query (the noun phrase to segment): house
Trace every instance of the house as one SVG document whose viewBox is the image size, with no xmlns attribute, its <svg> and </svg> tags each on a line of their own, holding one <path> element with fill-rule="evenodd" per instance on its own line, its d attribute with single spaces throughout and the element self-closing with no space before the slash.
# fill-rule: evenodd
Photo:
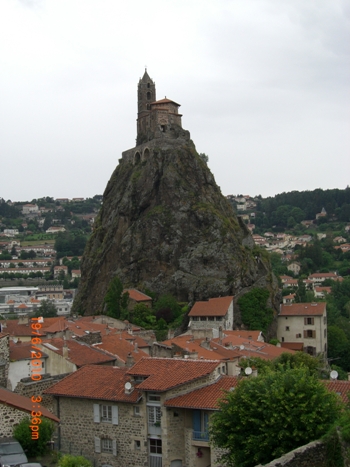
<svg viewBox="0 0 350 467">
<path fill-rule="evenodd" d="M 39 213 L 39 209 L 38 205 L 34 204 L 26 204 L 22 206 L 22 214 L 27 215 L 25 214 Z"/>
<path fill-rule="evenodd" d="M 335 273 L 330 272 L 332 273 L 315 273 L 311 274 L 308 278 L 308 280 L 312 281 L 315 285 L 318 284 L 320 284 L 326 280 L 326 279 L 337 280 L 339 279 L 339 276 L 334 272 Z"/>
<path fill-rule="evenodd" d="M 234 296 L 227 296 L 225 297 L 213 298 L 206 301 L 200 301 L 195 303 L 188 315 L 190 319 L 188 329 L 209 328 L 214 328 L 219 329 L 221 326 L 223 330 L 231 330 L 233 325 L 233 317 L 234 313 L 233 300 Z"/>
<path fill-rule="evenodd" d="M 296 262 L 293 262 L 287 266 L 287 269 L 292 272 L 296 275 L 299 275 L 301 267 L 300 263 Z"/>
<path fill-rule="evenodd" d="M 23 378 L 27 378 L 31 376 L 31 370 L 30 361 L 33 357 L 34 350 L 31 342 L 23 342 L 17 338 L 15 342 L 10 340 L 10 359 L 8 376 L 9 382 L 9 389 L 14 391 L 19 381 Z M 48 357 L 45 353 L 41 352 L 41 357 L 35 359 L 40 361 L 40 366 L 42 373 L 46 373 L 46 361 Z"/>
<path fill-rule="evenodd" d="M 0 437 L 13 437 L 13 427 L 20 423 L 23 418 L 30 417 L 34 406 L 34 411 L 37 407 L 34 404 L 31 398 L 20 395 L 3 388 L 0 388 Z M 40 409 L 42 416 L 56 423 L 59 423 L 59 418 L 53 414 L 46 408 L 41 405 Z"/>
<path fill-rule="evenodd" d="M 100 349 L 88 345 L 74 339 L 55 338 L 48 340 L 43 340 L 42 345 L 42 349 L 48 357 L 46 364 L 46 372 L 52 375 L 57 375 L 76 371 L 80 367 L 93 364 L 98 365 L 115 365 L 116 357 L 107 353 Z"/>
<path fill-rule="evenodd" d="M 138 304 L 142 303 L 148 307 L 149 308 L 153 307 L 152 306 L 152 297 L 149 296 L 141 292 L 136 289 L 126 289 L 122 292 L 124 293 L 128 293 L 129 295 L 128 310 L 131 311 L 133 310 L 136 304 Z"/>
<path fill-rule="evenodd" d="M 327 356 L 327 323 L 326 302 L 319 302 L 317 303 L 299 303 L 285 304 L 281 305 L 278 317 L 277 338 L 280 340 L 282 347 L 291 348 L 290 345 L 297 344 L 302 345 L 304 352 L 314 355 L 318 355 Z"/>
<path fill-rule="evenodd" d="M 314 292 L 315 298 L 324 298 L 326 295 L 331 293 L 332 288 L 330 287 L 328 287 L 314 286 Z"/>
<path fill-rule="evenodd" d="M 149 465 L 151 467 L 195 465 L 199 445 L 206 448 L 206 459 L 214 460 L 216 455 L 209 446 L 207 439 L 198 440 L 197 423 L 192 419 L 191 414 L 172 406 L 170 401 L 174 398 L 223 380 L 222 365 L 219 361 L 157 358 L 143 358 L 131 368 L 87 366 L 68 376 L 45 391 L 45 394 L 53 396 L 60 414 L 59 451 L 64 452 L 78 453 L 87 457 L 97 465 L 107 464 L 113 467 Z M 229 384 L 234 384 L 235 379 L 230 379 Z M 214 402 L 209 401 L 210 408 Z M 204 442 L 205 446 L 198 444 Z"/>
<path fill-rule="evenodd" d="M 60 274 L 63 274 L 64 276 L 68 274 L 68 267 L 63 265 L 61 266 L 54 266 L 54 278 L 56 278 L 60 276 Z"/>
<path fill-rule="evenodd" d="M 292 303 L 295 301 L 295 293 L 291 294 L 290 294 L 283 296 L 283 304 L 287 304 Z"/>
</svg>

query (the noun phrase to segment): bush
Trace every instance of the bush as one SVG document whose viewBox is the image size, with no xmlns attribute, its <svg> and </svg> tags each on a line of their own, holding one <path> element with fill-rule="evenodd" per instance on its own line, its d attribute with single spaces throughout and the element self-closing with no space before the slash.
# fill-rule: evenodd
<svg viewBox="0 0 350 467">
<path fill-rule="evenodd" d="M 69 454 L 62 456 L 60 460 L 59 459 L 58 467 L 92 467 L 92 463 L 89 460 L 82 456 L 78 456 L 68 455 Z"/>
<path fill-rule="evenodd" d="M 32 432 L 30 428 L 31 422 L 30 417 L 25 417 L 14 429 L 13 434 L 14 438 L 18 440 L 28 457 L 33 457 L 42 455 L 46 452 L 48 443 L 51 439 L 54 431 L 54 426 L 53 422 L 43 417 L 39 426 L 39 438 L 35 440 L 32 439 Z"/>
</svg>

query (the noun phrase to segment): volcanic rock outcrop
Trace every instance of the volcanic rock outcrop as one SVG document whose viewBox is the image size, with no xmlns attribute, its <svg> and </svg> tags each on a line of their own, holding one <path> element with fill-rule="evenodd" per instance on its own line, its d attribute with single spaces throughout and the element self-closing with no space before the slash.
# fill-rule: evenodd
<svg viewBox="0 0 350 467">
<path fill-rule="evenodd" d="M 205 161 L 198 154 L 188 132 L 181 127 L 181 116 L 177 112 L 179 105 L 167 99 L 156 101 L 153 84 L 146 72 L 139 85 L 138 145 L 134 148 L 124 152 L 104 192 L 102 205 L 82 260 L 82 277 L 72 311 L 88 314 L 103 312 L 105 295 L 110 281 L 117 275 L 125 286 L 151 290 L 159 294 L 170 293 L 182 301 L 191 301 L 232 294 L 236 295 L 248 290 L 253 286 L 271 288 L 271 305 L 276 309 L 273 280 L 268 261 L 259 253 L 248 230 L 219 189 Z M 144 109 L 140 106 L 140 87 L 142 100 L 146 102 Z"/>
</svg>

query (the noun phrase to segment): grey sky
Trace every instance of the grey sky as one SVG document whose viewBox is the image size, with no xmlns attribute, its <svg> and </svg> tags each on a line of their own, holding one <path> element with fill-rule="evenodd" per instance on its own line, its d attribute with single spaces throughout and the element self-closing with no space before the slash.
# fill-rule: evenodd
<svg viewBox="0 0 350 467">
<path fill-rule="evenodd" d="M 102 193 L 123 151 L 136 145 L 136 85 L 146 64 L 149 75 L 155 80 L 158 100 L 166 96 L 181 104 L 183 127 L 189 130 L 198 151 L 209 155 L 209 165 L 224 194 L 273 195 L 284 191 L 341 188 L 350 184 L 349 129 L 350 0 L 110 0 L 0 0 L 0 76 L 1 98 L 0 113 L 1 197 L 14 200 L 29 200 L 43 196 L 64 197 L 88 197 Z"/>
</svg>

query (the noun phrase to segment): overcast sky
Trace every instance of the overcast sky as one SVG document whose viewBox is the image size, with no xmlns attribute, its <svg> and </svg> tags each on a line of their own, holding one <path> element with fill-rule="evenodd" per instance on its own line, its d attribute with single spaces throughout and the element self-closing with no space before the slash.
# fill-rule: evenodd
<svg viewBox="0 0 350 467">
<path fill-rule="evenodd" d="M 0 197 L 17 201 L 43 197 L 90 197 L 102 193 L 123 151 L 134 146 L 136 136 L 137 84 L 145 69 L 156 83 L 157 99 L 167 97 L 181 104 L 183 128 L 189 130 L 198 152 L 209 154 L 209 165 L 223 194 L 243 194 L 272 196 L 283 191 L 344 188 L 350 183 L 349 93 L 350 37 L 350 0 L 51 0 L 0 0 L 0 148 L 1 162 Z"/>
</svg>

